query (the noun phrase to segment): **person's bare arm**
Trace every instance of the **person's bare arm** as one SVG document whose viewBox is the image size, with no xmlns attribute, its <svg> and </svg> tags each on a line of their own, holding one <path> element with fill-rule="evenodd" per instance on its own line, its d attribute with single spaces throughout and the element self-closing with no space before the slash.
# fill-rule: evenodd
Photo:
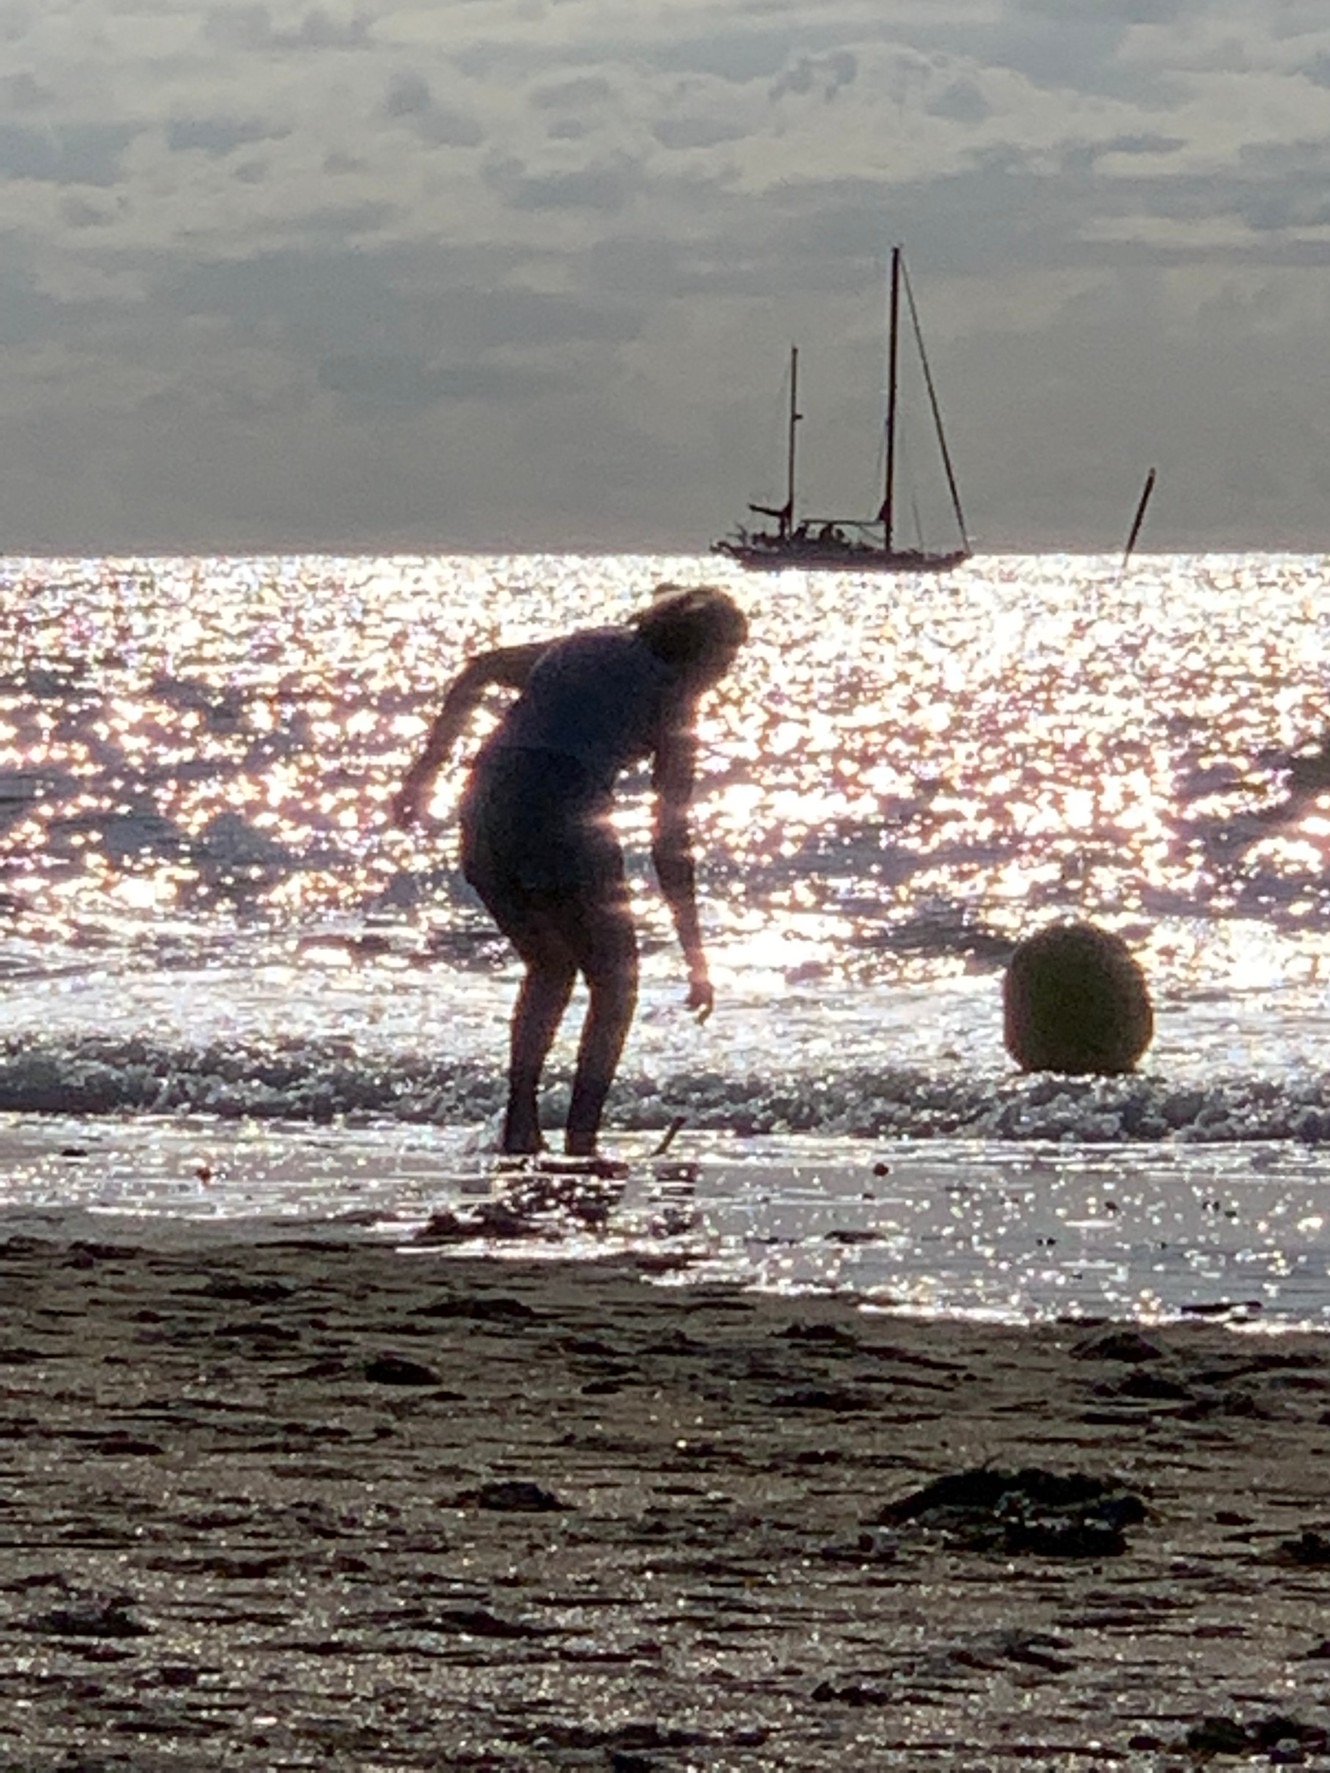
<svg viewBox="0 0 1330 1773">
<path fill-rule="evenodd" d="M 688 969 L 689 983 L 688 1005 L 703 1019 L 711 1013 L 715 999 L 702 946 L 696 904 L 695 875 L 689 816 L 695 784 L 697 747 L 692 725 L 694 709 L 683 708 L 662 733 L 654 755 L 653 777 L 656 805 L 652 850 L 653 865 L 671 914 Z"/>
<path fill-rule="evenodd" d="M 464 727 L 469 716 L 488 688 L 495 685 L 521 690 L 525 685 L 533 666 L 548 643 L 541 642 L 498 649 L 471 659 L 450 685 L 422 751 L 408 771 L 392 805 L 392 822 L 404 828 L 419 820 L 436 774 Z"/>
</svg>

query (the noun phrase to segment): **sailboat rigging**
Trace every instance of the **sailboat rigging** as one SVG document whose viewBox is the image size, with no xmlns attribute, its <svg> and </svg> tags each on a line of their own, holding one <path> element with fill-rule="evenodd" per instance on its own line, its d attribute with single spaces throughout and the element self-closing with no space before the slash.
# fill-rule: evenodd
<svg viewBox="0 0 1330 1773">
<path fill-rule="evenodd" d="M 798 407 L 798 349 L 791 349 L 786 455 L 786 498 L 783 507 L 751 504 L 748 510 L 775 520 L 775 529 L 752 530 L 740 524 L 735 534 L 713 544 L 713 550 L 753 570 L 779 570 L 790 567 L 817 570 L 929 572 L 945 571 L 969 558 L 971 551 L 952 460 L 943 429 L 941 411 L 900 246 L 894 246 L 891 253 L 883 495 L 876 517 L 865 519 L 799 517 L 797 513 L 796 447 L 798 426 L 803 416 Z M 944 552 L 900 545 L 897 519 L 900 421 L 900 347 L 904 309 L 908 311 L 960 544 Z"/>
</svg>

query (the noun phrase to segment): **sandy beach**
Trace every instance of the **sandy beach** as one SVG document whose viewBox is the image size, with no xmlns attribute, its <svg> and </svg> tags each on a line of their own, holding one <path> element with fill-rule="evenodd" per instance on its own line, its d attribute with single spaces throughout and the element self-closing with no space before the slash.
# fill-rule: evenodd
<svg viewBox="0 0 1330 1773">
<path fill-rule="evenodd" d="M 1330 1339 L 1257 1335 L 1203 1319 L 1156 1329 L 1080 1321 L 1020 1329 L 865 1312 L 851 1301 L 663 1284 L 637 1262 L 483 1261 L 291 1230 L 244 1242 L 181 1225 L 170 1235 L 97 1242 L 52 1228 L 0 1240 L 0 1634 L 0 1765 L 6 1769 L 419 1768 L 1191 1768 L 1210 1756 L 1264 1764 L 1330 1765 L 1330 1512 L 1323 1467 L 1330 1429 Z"/>
</svg>

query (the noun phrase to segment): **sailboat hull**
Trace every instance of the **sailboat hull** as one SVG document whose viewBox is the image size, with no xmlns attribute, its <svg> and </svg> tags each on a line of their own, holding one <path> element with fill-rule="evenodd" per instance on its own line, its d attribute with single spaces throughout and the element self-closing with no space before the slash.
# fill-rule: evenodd
<svg viewBox="0 0 1330 1773">
<path fill-rule="evenodd" d="M 873 573 L 939 573 L 953 570 L 971 557 L 967 549 L 936 553 L 912 549 L 883 549 L 864 544 L 833 545 L 777 540 L 768 543 L 724 539 L 713 544 L 711 551 L 734 561 L 747 570 L 773 572 L 792 570 Z"/>
</svg>

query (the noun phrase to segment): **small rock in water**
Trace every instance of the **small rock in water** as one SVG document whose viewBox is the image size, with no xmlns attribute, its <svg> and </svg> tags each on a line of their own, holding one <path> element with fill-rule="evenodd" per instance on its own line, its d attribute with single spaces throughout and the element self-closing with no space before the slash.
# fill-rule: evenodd
<svg viewBox="0 0 1330 1773">
<path fill-rule="evenodd" d="M 1051 925 L 1018 944 L 1004 979 L 1004 1039 L 1008 1051 L 1025 1072 L 1043 1070 L 1075 1075 L 1127 1073 L 1135 1068 L 1153 1037 L 1153 1010 L 1144 973 L 1120 937 L 1084 921 Z"/>
</svg>

